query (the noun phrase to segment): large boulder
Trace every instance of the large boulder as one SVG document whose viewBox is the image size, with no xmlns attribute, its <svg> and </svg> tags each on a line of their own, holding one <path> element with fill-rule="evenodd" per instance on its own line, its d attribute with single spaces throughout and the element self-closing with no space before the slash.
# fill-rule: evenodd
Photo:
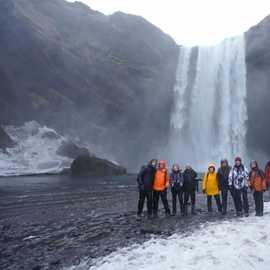
<svg viewBox="0 0 270 270">
<path fill-rule="evenodd" d="M 71 174 L 75 176 L 105 176 L 120 175 L 127 174 L 126 169 L 111 162 L 107 160 L 95 157 L 88 155 L 81 155 L 72 162 L 71 167 Z"/>
<path fill-rule="evenodd" d="M 15 143 L 10 137 L 4 130 L 1 126 L 0 128 L 0 149 L 5 150 L 7 148 L 13 147 L 15 144 Z"/>
<path fill-rule="evenodd" d="M 58 156 L 59 155 L 73 159 L 75 159 L 79 156 L 89 156 L 90 154 L 88 149 L 83 147 L 80 147 L 74 143 L 70 141 L 66 141 L 62 143 L 57 151 Z"/>
</svg>

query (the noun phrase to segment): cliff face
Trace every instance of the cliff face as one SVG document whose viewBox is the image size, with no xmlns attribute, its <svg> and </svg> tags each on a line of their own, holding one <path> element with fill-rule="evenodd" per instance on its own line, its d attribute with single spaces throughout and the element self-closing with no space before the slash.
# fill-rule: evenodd
<svg viewBox="0 0 270 270">
<path fill-rule="evenodd" d="M 173 89 L 179 49 L 173 40 L 159 29 L 140 17 L 118 12 L 110 16 L 106 16 L 80 3 L 69 3 L 63 0 L 0 0 L 0 124 L 19 124 L 33 119 L 50 126 L 61 132 L 71 134 L 92 145 L 92 150 L 99 155 L 103 154 L 120 162 L 131 169 L 152 156 L 154 149 L 165 143 L 168 134 L 173 97 Z M 248 103 L 248 149 L 270 154 L 269 106 L 270 102 L 270 17 L 266 17 L 263 21 L 246 32 L 246 48 Z"/>
<path fill-rule="evenodd" d="M 69 3 L 63 0 L 0 0 L 0 120 L 2 124 L 15 124 L 30 120 L 35 120 L 53 127 L 63 132 L 67 132 L 91 143 L 96 150 L 110 155 L 117 160 L 132 167 L 135 162 L 144 160 L 153 145 L 165 141 L 169 124 L 173 88 L 178 55 L 178 47 L 172 39 L 147 21 L 140 17 L 119 13 L 107 16 L 95 11 L 80 3 Z"/>
<path fill-rule="evenodd" d="M 248 111 L 248 147 L 253 151 L 255 150 L 270 155 L 270 117 L 270 44 L 270 15 L 263 20 L 263 21 L 246 32 L 246 57 L 247 69 Z"/>
</svg>

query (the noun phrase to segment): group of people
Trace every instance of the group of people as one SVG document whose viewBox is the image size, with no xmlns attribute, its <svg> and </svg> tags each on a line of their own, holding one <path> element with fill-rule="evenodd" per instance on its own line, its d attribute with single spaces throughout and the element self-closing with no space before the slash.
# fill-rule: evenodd
<svg viewBox="0 0 270 270">
<path fill-rule="evenodd" d="M 226 215 L 227 209 L 228 193 L 232 196 L 237 216 L 249 216 L 248 189 L 252 190 L 255 203 L 256 216 L 263 216 L 263 208 L 264 204 L 263 197 L 263 193 L 267 190 L 267 186 L 270 187 L 270 160 L 267 164 L 264 171 L 259 168 L 258 163 L 254 160 L 250 162 L 250 171 L 244 166 L 240 157 L 236 157 L 232 168 L 226 159 L 221 160 L 220 166 L 217 170 L 215 164 L 209 164 L 207 172 L 204 175 L 202 182 L 202 192 L 206 195 L 208 212 L 212 212 L 212 197 L 216 200 L 217 209 L 222 215 Z M 191 166 L 187 166 L 183 171 L 177 163 L 173 165 L 170 173 L 168 172 L 166 161 L 153 159 L 147 165 L 142 167 L 137 178 L 139 193 L 138 210 L 137 214 L 139 218 L 142 216 L 145 200 L 147 201 L 147 213 L 148 217 L 158 217 L 159 199 L 161 198 L 165 211 L 166 215 L 176 215 L 177 211 L 177 201 L 179 201 L 180 211 L 182 216 L 188 215 L 188 206 L 191 205 L 191 214 L 196 214 L 195 207 L 196 197 L 196 193 L 198 185 L 197 172 Z M 167 190 L 171 189 L 172 199 L 172 213 L 167 198 Z"/>
</svg>

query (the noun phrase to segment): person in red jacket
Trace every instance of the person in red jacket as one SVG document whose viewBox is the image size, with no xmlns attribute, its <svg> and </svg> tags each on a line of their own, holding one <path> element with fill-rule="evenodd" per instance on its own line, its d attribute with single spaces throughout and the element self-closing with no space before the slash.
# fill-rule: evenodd
<svg viewBox="0 0 270 270">
<path fill-rule="evenodd" d="M 257 162 L 254 160 L 250 163 L 251 170 L 249 174 L 249 181 L 250 187 L 253 192 L 254 199 L 255 203 L 256 216 L 263 216 L 263 210 L 264 206 L 263 197 L 263 193 L 266 189 L 266 185 L 265 176 L 263 171 L 259 169 Z"/>
<path fill-rule="evenodd" d="M 268 196 L 270 199 L 270 161 L 268 161 L 265 167 L 265 171 L 266 183 L 268 190 Z"/>
</svg>

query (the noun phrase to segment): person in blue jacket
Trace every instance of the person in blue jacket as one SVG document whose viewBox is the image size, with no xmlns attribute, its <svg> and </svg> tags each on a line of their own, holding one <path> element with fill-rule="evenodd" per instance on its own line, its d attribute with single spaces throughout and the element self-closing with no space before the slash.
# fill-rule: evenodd
<svg viewBox="0 0 270 270">
<path fill-rule="evenodd" d="M 183 216 L 184 212 L 184 202 L 183 197 L 184 193 L 183 188 L 184 181 L 183 174 L 178 164 L 174 164 L 170 175 L 170 184 L 172 196 L 172 206 L 173 212 L 172 210 L 172 215 L 176 215 L 177 209 L 177 197 L 179 202 L 180 208 L 180 212 Z"/>
</svg>

